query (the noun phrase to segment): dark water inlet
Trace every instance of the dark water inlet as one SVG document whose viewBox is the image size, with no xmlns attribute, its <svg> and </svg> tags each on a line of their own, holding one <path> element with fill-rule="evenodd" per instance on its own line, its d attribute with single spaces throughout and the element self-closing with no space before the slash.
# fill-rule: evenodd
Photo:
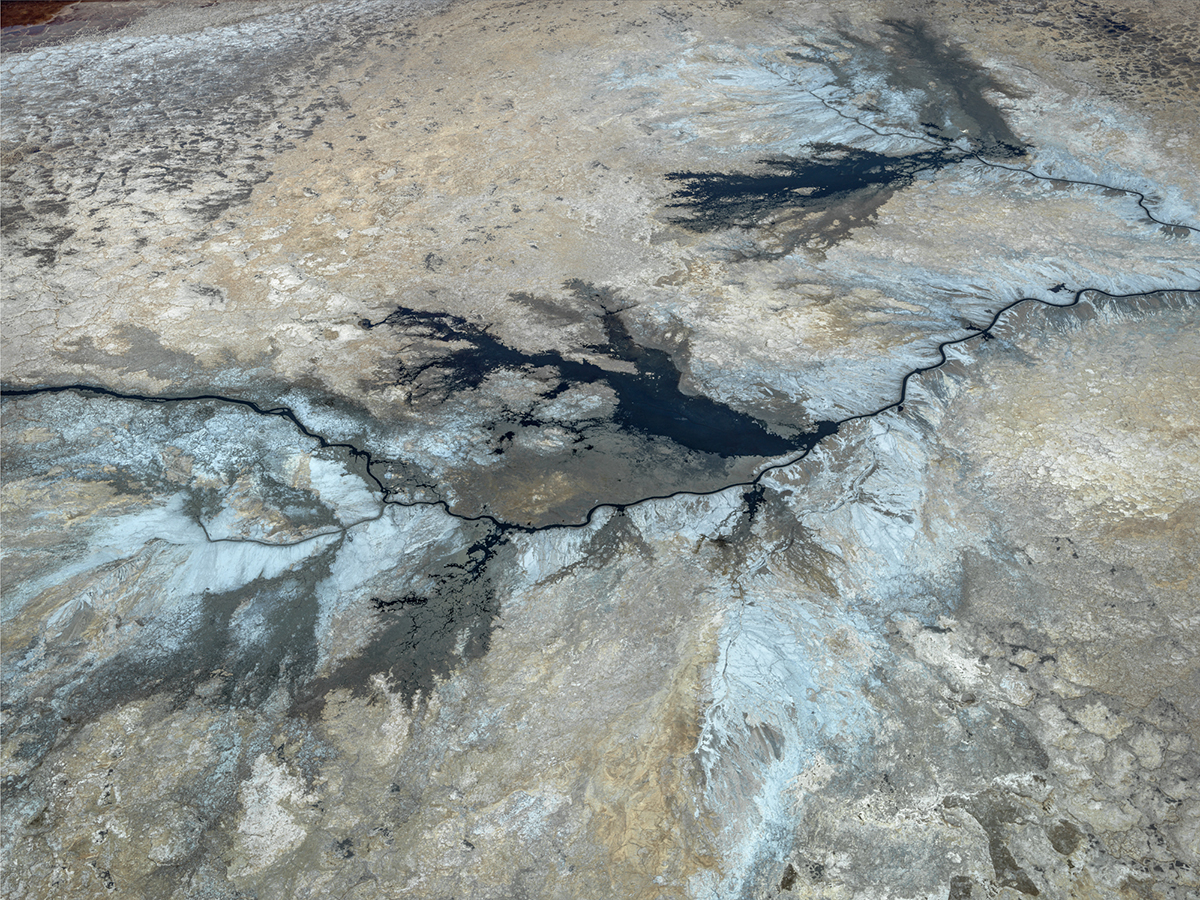
<svg viewBox="0 0 1200 900">
<path fill-rule="evenodd" d="M 667 207 L 683 212 L 669 220 L 692 231 L 707 232 L 736 227 L 751 227 L 776 214 L 791 211 L 823 212 L 851 200 L 876 195 L 889 196 L 892 191 L 910 185 L 918 173 L 938 170 L 976 157 L 975 152 L 950 145 L 903 155 L 889 155 L 836 144 L 815 144 L 809 157 L 760 160 L 758 173 L 674 172 L 665 175 L 668 181 L 680 184 Z M 998 144 L 991 154 L 1013 159 L 1024 154 L 1022 146 Z"/>
<path fill-rule="evenodd" d="M 939 169 L 963 159 L 968 154 L 956 149 L 936 149 L 900 156 L 891 156 L 871 151 L 824 143 L 813 146 L 813 154 L 806 158 L 761 159 L 759 173 L 675 172 L 666 174 L 667 180 L 681 184 L 667 207 L 685 212 L 670 221 L 699 232 L 749 226 L 770 215 L 786 210 L 825 209 L 833 203 L 857 192 L 907 186 L 922 171 Z"/>
<path fill-rule="evenodd" d="M 766 430 L 758 420 L 705 397 L 686 394 L 679 388 L 682 374 L 667 352 L 637 345 L 616 312 L 605 312 L 601 317 L 608 339 L 607 345 L 588 347 L 616 361 L 634 364 L 636 372 L 614 371 L 586 361 L 571 359 L 554 350 L 529 353 L 509 347 L 483 328 L 450 314 L 399 308 L 380 322 L 362 321 L 363 328 L 389 326 L 430 342 L 429 352 L 418 362 L 400 366 L 400 383 L 416 387 L 421 393 L 451 394 L 480 387 L 489 375 L 500 370 L 555 370 L 558 381 L 548 394 L 551 398 L 578 384 L 606 384 L 618 397 L 612 421 L 624 430 L 668 439 L 688 449 L 724 457 L 782 455 L 810 445 L 809 435 L 789 439 Z M 460 345 L 458 350 L 445 351 L 448 344 Z M 521 424 L 538 425 L 543 423 L 528 419 Z"/>
</svg>

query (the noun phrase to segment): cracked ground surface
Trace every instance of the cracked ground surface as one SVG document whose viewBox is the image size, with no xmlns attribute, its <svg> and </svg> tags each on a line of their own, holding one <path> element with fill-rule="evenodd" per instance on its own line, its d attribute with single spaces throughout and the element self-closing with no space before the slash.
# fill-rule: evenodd
<svg viewBox="0 0 1200 900">
<path fill-rule="evenodd" d="M 1186 898 L 1200 890 L 1200 688 L 1197 671 L 1198 338 L 1196 14 L 1188 3 L 860 3 L 350 0 L 210 3 L 68 3 L 47 23 L 6 27 L 3 36 L 3 802 L 4 890 L 9 897 L 211 897 Z"/>
</svg>

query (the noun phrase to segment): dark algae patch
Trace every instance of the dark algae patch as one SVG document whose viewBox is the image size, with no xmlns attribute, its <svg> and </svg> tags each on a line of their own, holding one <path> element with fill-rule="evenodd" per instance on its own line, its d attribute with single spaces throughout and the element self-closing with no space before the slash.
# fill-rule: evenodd
<svg viewBox="0 0 1200 900">
<path fill-rule="evenodd" d="M 785 868 L 780 883 L 780 889 L 790 891 L 795 884 L 798 873 L 794 866 L 789 862 Z"/>
<path fill-rule="evenodd" d="M 1075 825 L 1065 820 L 1061 820 L 1055 825 L 1047 828 L 1047 836 L 1054 850 L 1063 856 L 1070 856 L 1084 842 L 1085 836 Z"/>
</svg>

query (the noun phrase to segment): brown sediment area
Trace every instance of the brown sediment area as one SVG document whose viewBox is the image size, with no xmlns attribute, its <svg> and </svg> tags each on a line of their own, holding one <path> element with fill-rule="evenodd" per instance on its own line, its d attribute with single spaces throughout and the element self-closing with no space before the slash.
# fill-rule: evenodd
<svg viewBox="0 0 1200 900">
<path fill-rule="evenodd" d="M 63 10 L 73 5 L 73 2 L 45 2 L 45 0 L 7 0 L 0 4 L 0 26 L 4 28 L 48 24 Z"/>
<path fill-rule="evenodd" d="M 2 4 L 4 33 L 0 48 L 5 53 L 29 51 L 82 39 L 98 39 L 127 27 L 139 19 L 157 10 L 179 11 L 199 8 L 200 0 L 76 0 L 72 2 L 43 2 L 39 0 L 10 0 Z"/>
</svg>

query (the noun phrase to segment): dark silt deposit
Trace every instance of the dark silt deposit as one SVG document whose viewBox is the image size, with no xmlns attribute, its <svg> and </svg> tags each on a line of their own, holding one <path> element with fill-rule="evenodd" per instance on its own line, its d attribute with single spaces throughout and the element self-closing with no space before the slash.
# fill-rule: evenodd
<svg viewBox="0 0 1200 900">
<path fill-rule="evenodd" d="M 985 92 L 990 91 L 1010 95 L 1014 93 L 984 69 L 974 63 L 958 48 L 941 41 L 921 22 L 892 21 L 887 23 L 894 35 L 890 50 L 883 56 L 886 80 L 897 93 L 925 92 L 926 98 L 920 110 L 922 126 L 930 136 L 945 140 L 954 140 L 965 135 L 984 153 L 990 155 L 1019 154 L 1022 142 L 1011 129 L 998 108 L 987 99 Z"/>
<path fill-rule="evenodd" d="M 618 396 L 612 422 L 621 429 L 642 435 L 665 438 L 689 450 L 721 457 L 773 457 L 811 446 L 811 436 L 789 439 L 767 431 L 758 420 L 704 397 L 685 394 L 680 388 L 681 374 L 668 353 L 636 344 L 616 312 L 605 311 L 602 316 L 608 344 L 586 348 L 602 353 L 617 362 L 632 363 L 637 372 L 614 371 L 586 361 L 570 359 L 555 350 L 527 353 L 507 346 L 483 328 L 449 314 L 399 308 L 379 323 L 363 322 L 364 327 L 390 326 L 427 343 L 418 361 L 400 365 L 398 383 L 413 387 L 415 394 L 447 399 L 455 393 L 479 388 L 490 374 L 505 369 L 524 371 L 554 369 L 558 381 L 544 397 L 551 400 L 577 384 L 606 383 Z M 537 427 L 547 424 L 529 416 L 518 416 L 520 426 Z"/>
<path fill-rule="evenodd" d="M 409 590 L 369 597 L 364 614 L 373 616 L 379 627 L 363 652 L 341 662 L 332 673 L 315 679 L 295 692 L 295 711 L 317 716 L 329 691 L 345 686 L 356 696 L 370 695 L 372 675 L 381 673 L 411 708 L 419 696 L 427 696 L 439 680 L 447 678 L 465 661 L 482 657 L 489 650 L 491 634 L 501 608 L 489 570 L 504 542 L 503 528 L 476 525 L 482 534 L 476 542 L 450 557 L 431 561 L 422 577 Z"/>
</svg>

